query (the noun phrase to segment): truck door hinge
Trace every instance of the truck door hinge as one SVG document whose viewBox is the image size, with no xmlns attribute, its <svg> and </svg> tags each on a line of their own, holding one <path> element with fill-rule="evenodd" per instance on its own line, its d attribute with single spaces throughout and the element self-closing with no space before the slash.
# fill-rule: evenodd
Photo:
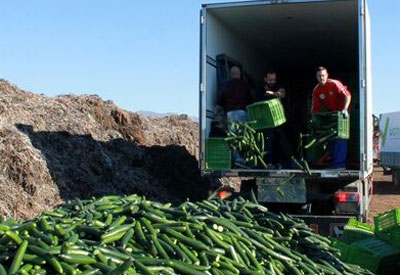
<svg viewBox="0 0 400 275">
<path fill-rule="evenodd" d="M 205 92 L 205 87 L 203 83 L 201 83 L 200 86 L 200 90 L 201 92 Z"/>
<path fill-rule="evenodd" d="M 205 18 L 203 14 L 201 17 L 201 24 L 204 24 L 205 22 Z"/>
<path fill-rule="evenodd" d="M 362 1 L 361 6 L 360 14 L 363 15 L 365 14 L 365 10 L 364 6 L 365 8 L 365 3 L 363 2 Z"/>
<path fill-rule="evenodd" d="M 366 86 L 366 81 L 364 78 L 361 82 L 362 89 L 363 88 L 367 87 Z"/>
</svg>

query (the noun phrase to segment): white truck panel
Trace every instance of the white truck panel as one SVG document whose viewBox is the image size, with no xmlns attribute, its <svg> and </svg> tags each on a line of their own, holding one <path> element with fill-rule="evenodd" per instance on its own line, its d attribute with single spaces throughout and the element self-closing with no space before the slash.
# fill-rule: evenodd
<svg viewBox="0 0 400 275">
<path fill-rule="evenodd" d="M 393 167 L 400 166 L 400 112 L 395 112 L 391 113 L 381 114 L 380 120 L 381 140 L 381 165 L 385 166 L 389 166 Z"/>
</svg>

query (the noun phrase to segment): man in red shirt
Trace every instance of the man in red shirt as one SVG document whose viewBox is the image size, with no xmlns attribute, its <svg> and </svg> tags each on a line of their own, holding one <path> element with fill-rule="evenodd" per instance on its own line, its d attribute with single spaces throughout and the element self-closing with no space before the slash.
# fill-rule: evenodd
<svg viewBox="0 0 400 275">
<path fill-rule="evenodd" d="M 313 97 L 312 112 L 313 114 L 318 113 L 322 109 L 333 112 L 334 111 L 340 111 L 345 118 L 349 116 L 348 110 L 351 100 L 351 94 L 346 87 L 340 81 L 328 78 L 328 72 L 326 68 L 322 67 L 318 67 L 316 75 L 318 82 L 319 82 L 313 91 Z M 345 168 L 348 141 L 345 139 L 334 139 L 328 143 L 328 148 L 331 159 L 331 168 Z"/>
</svg>

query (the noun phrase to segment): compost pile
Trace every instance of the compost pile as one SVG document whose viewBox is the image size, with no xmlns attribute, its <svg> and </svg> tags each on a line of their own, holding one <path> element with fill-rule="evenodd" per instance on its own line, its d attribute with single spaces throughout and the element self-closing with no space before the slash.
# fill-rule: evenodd
<svg viewBox="0 0 400 275">
<path fill-rule="evenodd" d="M 112 101 L 105 101 L 95 95 L 64 95 L 51 98 L 24 91 L 4 80 L 0 80 L 0 216 L 21 219 L 29 219 L 46 210 L 52 209 L 64 201 L 76 197 L 83 199 L 97 196 L 139 193 L 157 201 L 172 202 L 178 204 L 189 198 L 193 200 L 205 199 L 208 195 L 208 180 L 201 178 L 196 157 L 198 153 L 197 149 L 198 133 L 197 124 L 185 115 L 178 115 L 161 118 L 150 118 L 120 109 Z"/>
<path fill-rule="evenodd" d="M 23 223 L 16 223 L 12 218 L 0 224 L 1 238 L 0 274 L 15 274 L 55 274 L 137 274 L 246 274 L 372 274 L 357 266 L 345 264 L 337 258 L 337 250 L 330 246 L 330 240 L 314 233 L 301 221 L 282 214 L 278 215 L 270 212 L 254 200 L 250 201 L 239 197 L 232 200 L 222 200 L 214 194 L 208 199 L 194 203 L 187 201 L 176 207 L 148 200 L 137 195 L 122 196 L 107 196 L 97 199 L 67 201 L 63 206 L 53 211 L 45 212 L 33 220 Z"/>
</svg>

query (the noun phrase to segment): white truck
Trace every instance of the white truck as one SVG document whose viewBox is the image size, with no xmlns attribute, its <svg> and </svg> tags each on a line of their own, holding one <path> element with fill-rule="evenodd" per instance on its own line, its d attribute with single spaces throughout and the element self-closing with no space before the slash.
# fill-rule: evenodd
<svg viewBox="0 0 400 275">
<path fill-rule="evenodd" d="M 202 175 L 213 177 L 245 177 L 253 179 L 259 201 L 267 204 L 273 209 L 286 211 L 301 217 L 317 231 L 323 234 L 334 235 L 350 216 L 366 221 L 371 197 L 373 161 L 372 144 L 372 96 L 370 50 L 370 34 L 369 15 L 366 0 L 264 0 L 262 1 L 244 1 L 225 3 L 203 4 L 200 13 L 200 21 L 199 132 L 199 165 Z M 331 77 L 342 81 L 352 93 L 351 122 L 347 168 L 342 171 L 334 171 L 324 168 L 312 167 L 310 175 L 299 169 L 246 169 L 233 167 L 223 168 L 213 168 L 207 165 L 207 140 L 209 139 L 221 86 L 227 80 L 229 68 L 234 65 L 239 66 L 250 87 L 256 88 L 263 85 L 263 78 L 266 68 L 273 67 L 278 73 L 279 80 L 286 87 L 288 100 L 292 102 L 291 115 L 286 121 L 296 133 L 307 132 L 307 122 L 309 118 L 312 91 L 316 84 L 315 71 L 318 66 L 322 65 L 328 68 Z M 275 184 L 290 175 L 295 175 L 287 189 L 284 197 L 278 195 Z"/>
<path fill-rule="evenodd" d="M 397 185 L 400 183 L 400 118 L 400 112 L 392 112 L 388 113 L 380 114 L 379 126 L 380 128 L 380 166 L 383 166 L 386 170 L 389 166 L 392 171 L 392 179 L 394 184 Z"/>
</svg>

